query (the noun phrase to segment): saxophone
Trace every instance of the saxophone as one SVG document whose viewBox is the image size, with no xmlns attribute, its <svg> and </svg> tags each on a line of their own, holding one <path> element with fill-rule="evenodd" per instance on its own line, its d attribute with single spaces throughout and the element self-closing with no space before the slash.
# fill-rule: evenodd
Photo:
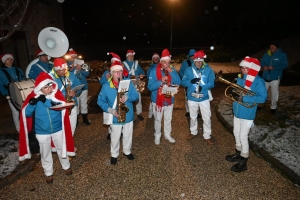
<svg viewBox="0 0 300 200">
<path fill-rule="evenodd" d="M 65 98 L 67 103 L 74 103 L 75 106 L 75 99 L 74 101 L 70 95 L 69 95 L 71 91 L 71 80 L 70 82 L 69 78 L 66 77 L 66 82 L 68 83 L 64 83 L 68 85 L 66 87 L 66 91 Z M 74 106 L 72 106 L 68 108 L 69 114 L 70 116 L 71 112 L 71 111 Z"/>
<path fill-rule="evenodd" d="M 118 122 L 119 123 L 124 123 L 126 120 L 126 114 L 129 110 L 129 109 L 125 104 L 120 101 L 120 100 L 125 93 L 126 93 L 126 89 L 122 89 L 122 87 L 119 93 L 118 91 L 117 98 L 117 111 L 119 115 Z M 118 79 L 119 85 L 120 87 L 120 79 Z"/>
</svg>

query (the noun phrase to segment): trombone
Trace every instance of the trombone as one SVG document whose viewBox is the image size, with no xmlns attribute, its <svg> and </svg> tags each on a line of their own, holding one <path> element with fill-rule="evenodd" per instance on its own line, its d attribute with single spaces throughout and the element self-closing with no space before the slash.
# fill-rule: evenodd
<svg viewBox="0 0 300 200">
<path fill-rule="evenodd" d="M 237 102 L 238 103 L 247 108 L 251 108 L 257 105 L 255 104 L 257 103 L 252 104 L 252 105 L 246 102 L 239 102 L 234 99 L 232 95 L 233 92 L 234 94 L 235 93 L 240 96 L 253 96 L 257 95 L 253 92 L 236 84 L 231 82 L 227 80 L 222 77 L 222 72 L 219 72 L 216 76 L 215 80 L 217 81 L 215 82 L 221 82 L 225 83 L 229 85 L 225 90 L 225 96 L 230 99 Z M 229 92 L 231 90 L 232 92 L 231 94 L 230 92 Z"/>
</svg>

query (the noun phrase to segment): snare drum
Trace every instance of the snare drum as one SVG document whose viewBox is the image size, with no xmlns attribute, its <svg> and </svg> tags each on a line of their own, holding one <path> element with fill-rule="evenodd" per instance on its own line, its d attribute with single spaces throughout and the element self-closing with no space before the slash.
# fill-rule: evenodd
<svg viewBox="0 0 300 200">
<path fill-rule="evenodd" d="M 32 79 L 27 79 L 17 82 L 11 82 L 9 85 L 9 92 L 12 104 L 14 105 L 16 109 L 21 110 L 23 103 L 28 95 L 31 93 L 34 88 L 34 82 L 36 82 Z"/>
</svg>

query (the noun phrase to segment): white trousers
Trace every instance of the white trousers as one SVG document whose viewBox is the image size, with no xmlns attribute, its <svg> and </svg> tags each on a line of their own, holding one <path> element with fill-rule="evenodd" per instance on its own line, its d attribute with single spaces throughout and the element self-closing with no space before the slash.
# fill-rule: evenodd
<svg viewBox="0 0 300 200">
<path fill-rule="evenodd" d="M 249 156 L 249 147 L 248 136 L 250 129 L 253 125 L 253 120 L 251 120 L 241 119 L 234 116 L 234 120 L 233 123 L 234 127 L 233 132 L 235 137 L 236 145 L 236 149 L 239 151 L 241 151 L 241 156 L 248 158 Z"/>
<path fill-rule="evenodd" d="M 188 104 L 190 113 L 190 128 L 191 134 L 196 135 L 198 134 L 198 121 L 197 119 L 199 108 L 201 113 L 203 121 L 203 135 L 204 139 L 210 139 L 212 130 L 211 129 L 211 113 L 210 102 L 211 101 L 207 100 L 201 102 L 197 102 L 188 100 Z"/>
<path fill-rule="evenodd" d="M 12 115 L 16 130 L 19 132 L 20 125 L 19 116 L 19 112 L 13 105 L 10 99 L 9 101 L 8 99 L 8 103 L 10 108 L 12 112 Z"/>
<path fill-rule="evenodd" d="M 270 82 L 265 82 L 265 85 L 267 92 L 270 86 L 271 88 L 271 107 L 269 108 L 274 109 L 278 108 L 277 107 L 277 104 L 279 96 L 279 88 L 280 80 L 274 80 Z"/>
<path fill-rule="evenodd" d="M 78 110 L 78 106 L 74 106 L 71 111 L 71 112 L 70 116 L 69 114 L 71 127 L 72 133 L 72 135 L 73 137 L 76 129 L 77 122 Z"/>
<path fill-rule="evenodd" d="M 80 95 L 77 98 L 78 103 L 79 107 L 79 112 L 82 114 L 87 114 L 88 112 L 88 106 L 87 102 L 88 94 L 88 90 L 83 90 L 85 91 L 82 91 Z"/>
<path fill-rule="evenodd" d="M 188 99 L 187 98 L 186 91 L 187 93 L 186 88 L 184 88 L 185 100 L 185 104 L 186 112 L 189 112 Z"/>
<path fill-rule="evenodd" d="M 140 115 L 142 112 L 142 103 L 141 94 L 142 93 L 138 92 L 139 96 L 139 99 L 137 104 L 136 105 L 136 111 L 137 115 Z"/>
<path fill-rule="evenodd" d="M 149 106 L 149 110 L 148 117 L 151 118 L 152 118 L 153 114 L 153 108 L 151 100 Z"/>
<path fill-rule="evenodd" d="M 63 131 L 59 131 L 53 134 L 44 134 L 46 135 L 40 134 L 36 134 L 36 137 L 39 143 L 40 149 L 41 159 L 41 163 L 44 170 L 45 175 L 50 177 L 53 173 L 53 161 L 51 149 L 51 138 L 56 148 L 58 157 L 62 167 L 62 169 L 66 170 L 70 168 L 70 164 L 69 159 L 68 157 L 64 158 L 62 158 L 61 152 L 62 154 L 63 136 Z"/>
<path fill-rule="evenodd" d="M 122 141 L 123 145 L 123 152 L 126 156 L 127 155 L 131 154 L 132 141 L 133 129 L 133 121 L 130 122 L 123 125 L 110 125 L 111 129 L 111 156 L 115 158 L 116 158 L 119 156 L 120 142 L 121 133 L 123 133 Z M 123 132 L 122 130 L 123 127 Z"/>
<path fill-rule="evenodd" d="M 172 104 L 169 106 L 164 106 L 163 105 L 161 113 L 156 110 L 156 104 L 153 102 L 152 102 L 154 118 L 155 118 L 154 126 L 155 130 L 154 136 L 157 138 L 160 138 L 161 136 L 161 126 L 162 116 L 164 116 L 164 135 L 166 136 L 170 136 L 171 134 L 172 129 L 171 125 L 173 108 L 173 104 Z"/>
</svg>

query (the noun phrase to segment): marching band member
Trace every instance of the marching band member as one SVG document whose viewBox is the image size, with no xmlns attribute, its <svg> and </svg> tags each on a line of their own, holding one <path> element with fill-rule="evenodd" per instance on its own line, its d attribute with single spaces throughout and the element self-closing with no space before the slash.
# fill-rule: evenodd
<svg viewBox="0 0 300 200">
<path fill-rule="evenodd" d="M 194 53 L 193 59 L 194 58 L 192 66 L 186 69 L 181 82 L 182 85 L 187 88 L 187 93 L 188 105 L 190 113 L 190 133 L 187 139 L 190 140 L 196 137 L 198 133 L 198 119 L 197 121 L 198 110 L 200 109 L 203 121 L 203 136 L 205 140 L 206 140 L 208 144 L 212 145 L 214 144 L 211 138 L 211 111 L 209 97 L 210 93 L 209 90 L 214 87 L 215 74 L 211 67 L 207 63 L 203 62 L 206 57 L 205 53 L 201 50 Z"/>
<path fill-rule="evenodd" d="M 179 85 L 181 81 L 175 69 L 170 65 L 171 57 L 170 53 L 169 53 L 168 49 L 163 49 L 161 58 L 160 62 L 157 67 L 151 70 L 149 77 L 148 88 L 151 92 L 151 98 L 153 109 L 154 116 L 155 120 L 154 127 L 155 125 L 155 139 L 154 141 L 156 145 L 160 145 L 161 129 L 161 124 L 163 114 L 164 116 L 164 135 L 165 139 L 171 143 L 175 143 L 175 140 L 171 136 L 172 127 L 171 126 L 172 116 L 174 101 L 174 97 L 166 97 L 162 92 L 163 84 L 172 85 L 174 84 Z"/>
<path fill-rule="evenodd" d="M 75 106 L 71 109 L 70 118 L 71 127 L 72 131 L 72 135 L 74 136 L 75 130 L 76 128 L 78 111 L 76 95 L 80 94 L 81 90 L 75 91 L 71 90 L 76 86 L 82 85 L 81 84 L 79 80 L 74 74 L 69 72 L 67 68 L 68 68 L 67 64 L 65 60 L 61 58 L 57 58 L 54 60 L 54 64 L 53 68 L 50 73 L 49 73 L 57 84 L 58 85 L 58 89 L 62 92 L 65 97 L 67 102 L 70 101 L 75 102 Z"/>
<path fill-rule="evenodd" d="M 156 68 L 156 67 L 160 61 L 160 57 L 159 54 L 155 53 L 154 53 L 152 57 L 152 62 L 147 71 L 147 78 L 149 81 L 149 76 L 152 69 L 155 68 Z M 151 100 L 150 99 L 149 110 L 148 117 L 151 118 L 152 118 L 153 114 L 153 108 Z"/>
<path fill-rule="evenodd" d="M 129 75 L 130 78 L 130 76 L 134 76 L 137 78 L 142 79 L 145 74 L 144 70 L 139 65 L 137 60 L 134 60 L 134 58 L 135 52 L 132 50 L 127 50 L 126 59 L 126 61 L 123 61 L 123 63 L 125 67 L 128 71 Z M 139 96 L 139 100 L 137 104 L 136 105 L 136 110 L 137 116 L 139 120 L 144 120 L 144 117 L 141 115 L 142 111 L 142 107 L 141 94 L 142 93 L 138 92 Z"/>
<path fill-rule="evenodd" d="M 73 49 L 69 49 L 68 56 L 69 54 L 69 61 L 66 63 L 68 63 L 69 71 L 75 74 L 78 79 L 80 80 L 81 84 L 84 84 L 84 86 L 80 95 L 78 96 L 77 97 L 79 108 L 79 110 L 81 114 L 83 119 L 83 123 L 87 125 L 90 125 L 90 121 L 89 121 L 87 116 L 88 114 L 88 102 L 87 104 L 88 96 L 88 83 L 86 79 L 86 78 L 89 74 L 89 71 L 87 70 L 83 70 L 79 64 L 74 65 L 74 62 L 77 57 L 77 53 Z"/>
<path fill-rule="evenodd" d="M 46 183 L 51 184 L 53 181 L 53 162 L 51 150 L 51 141 L 53 142 L 57 151 L 57 154 L 62 167 L 65 171 L 66 175 L 72 175 L 72 170 L 67 155 L 75 156 L 75 152 L 69 117 L 66 109 L 60 110 L 53 110 L 49 108 L 55 105 L 65 103 L 65 99 L 62 93 L 59 91 L 58 86 L 50 76 L 50 75 L 42 71 L 36 79 L 33 91 L 29 94 L 24 103 L 21 110 L 21 115 L 20 123 L 21 123 L 19 139 L 19 160 L 21 161 L 32 158 L 29 148 L 28 135 L 32 126 L 30 118 L 34 117 L 34 125 L 37 139 L 40 147 L 41 161 L 46 177 Z"/>
<path fill-rule="evenodd" d="M 138 94 L 132 82 L 130 82 L 129 90 L 118 100 L 126 105 L 130 109 L 126 114 L 126 119 L 124 123 L 118 122 L 119 115 L 118 111 L 116 107 L 117 102 L 118 94 L 119 81 L 123 79 L 123 66 L 121 62 L 115 61 L 110 67 L 112 77 L 108 79 L 108 82 L 102 86 L 102 88 L 98 96 L 98 100 L 97 102 L 104 112 L 111 114 L 111 119 L 113 120 L 109 123 L 111 130 L 111 165 L 117 165 L 117 159 L 119 155 L 120 143 L 121 132 L 123 132 L 123 136 L 122 140 L 123 144 L 123 153 L 129 160 L 133 160 L 135 158 L 131 152 L 134 114 L 133 109 L 133 102 L 138 100 Z"/>
<path fill-rule="evenodd" d="M 13 66 L 14 57 L 10 54 L 4 54 L 0 56 L 0 57 L 3 64 L 0 69 L 0 87 L 1 95 L 5 97 L 8 101 L 9 106 L 12 112 L 13 119 L 16 130 L 19 132 L 20 123 L 19 122 L 19 112 L 14 106 L 11 101 L 9 94 L 9 83 L 15 81 L 17 82 L 25 79 L 24 73 L 23 72 L 20 68 Z"/>
<path fill-rule="evenodd" d="M 242 87 L 255 93 L 255 95 L 251 96 L 247 95 L 243 96 L 236 93 L 232 92 L 231 93 L 233 97 L 236 101 L 233 102 L 233 112 L 234 116 L 233 123 L 233 131 L 235 139 L 236 145 L 236 153 L 232 155 L 228 155 L 224 158 L 230 162 L 239 162 L 231 167 L 231 171 L 237 172 L 241 172 L 247 170 L 247 162 L 249 155 L 249 147 L 248 136 L 250 129 L 254 124 L 253 122 L 255 118 L 258 103 L 264 103 L 267 97 L 267 93 L 264 80 L 258 75 L 261 67 L 259 61 L 255 58 L 245 57 L 240 64 L 242 74 L 240 74 L 237 80 L 237 84 Z M 246 107 L 240 104 L 245 102 L 251 104 L 257 103 L 252 107 Z"/>
<path fill-rule="evenodd" d="M 37 76 L 42 72 L 44 72 L 49 73 L 51 70 L 53 66 L 54 65 L 49 64 L 48 54 L 47 56 L 42 50 L 38 50 L 37 52 L 37 56 L 39 59 L 39 61 L 32 65 L 29 72 L 28 77 L 32 79 L 36 80 Z"/>
<path fill-rule="evenodd" d="M 192 66 L 192 65 L 194 61 L 194 55 L 196 51 L 194 50 L 196 49 L 190 49 L 190 50 L 187 56 L 188 58 L 183 61 L 180 68 L 179 73 L 180 78 L 182 79 L 184 75 L 186 69 Z M 188 102 L 187 95 L 187 88 L 184 88 L 186 96 L 185 94 L 185 103 L 186 113 L 185 115 L 186 117 L 190 117 Z"/>
</svg>

